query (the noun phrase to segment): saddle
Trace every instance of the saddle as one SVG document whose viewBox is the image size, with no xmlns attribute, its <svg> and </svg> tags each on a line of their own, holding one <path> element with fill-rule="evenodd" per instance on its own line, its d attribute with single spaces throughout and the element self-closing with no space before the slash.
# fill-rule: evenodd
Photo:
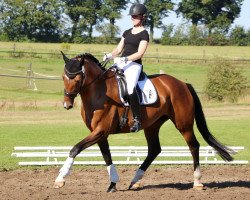
<svg viewBox="0 0 250 200">
<path fill-rule="evenodd" d="M 140 105 L 150 105 L 155 103 L 158 99 L 157 91 L 156 90 L 152 82 L 143 71 L 142 71 L 139 77 L 139 79 L 136 87 L 137 93 L 139 97 L 140 101 Z M 116 77 L 118 85 L 119 95 L 120 99 L 124 106 L 129 106 L 128 99 L 128 94 L 127 90 L 125 77 L 123 73 L 123 71 L 118 69 L 116 75 Z"/>
</svg>

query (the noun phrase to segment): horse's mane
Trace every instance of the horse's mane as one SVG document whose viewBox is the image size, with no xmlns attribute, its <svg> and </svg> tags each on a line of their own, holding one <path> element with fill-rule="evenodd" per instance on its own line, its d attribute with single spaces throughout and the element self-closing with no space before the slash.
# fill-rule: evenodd
<svg viewBox="0 0 250 200">
<path fill-rule="evenodd" d="M 99 61 L 98 59 L 91 54 L 89 53 L 82 53 L 84 54 L 80 54 L 75 57 L 78 58 L 82 58 L 86 59 L 86 58 L 91 60 L 95 62 L 102 70 L 106 71 L 106 70 Z"/>
</svg>

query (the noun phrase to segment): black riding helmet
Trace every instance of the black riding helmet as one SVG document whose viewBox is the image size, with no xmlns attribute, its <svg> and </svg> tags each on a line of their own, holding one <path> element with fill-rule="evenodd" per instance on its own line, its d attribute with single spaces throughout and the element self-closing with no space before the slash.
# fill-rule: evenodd
<svg viewBox="0 0 250 200">
<path fill-rule="evenodd" d="M 142 4 L 136 3 L 132 5 L 129 12 L 129 15 L 143 15 L 147 13 L 147 8 Z"/>
</svg>

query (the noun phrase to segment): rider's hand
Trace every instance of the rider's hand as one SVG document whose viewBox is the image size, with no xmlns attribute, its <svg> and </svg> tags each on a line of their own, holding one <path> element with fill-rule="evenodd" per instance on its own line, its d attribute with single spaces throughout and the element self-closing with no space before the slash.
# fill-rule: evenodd
<svg viewBox="0 0 250 200">
<path fill-rule="evenodd" d="M 103 61 L 108 61 L 112 59 L 113 59 L 112 53 L 107 53 L 109 54 L 105 54 L 103 58 Z"/>
<path fill-rule="evenodd" d="M 120 64 L 124 64 L 122 63 L 126 64 L 128 60 L 128 58 L 126 57 L 117 57 L 114 59 L 114 63 L 118 65 Z"/>
</svg>

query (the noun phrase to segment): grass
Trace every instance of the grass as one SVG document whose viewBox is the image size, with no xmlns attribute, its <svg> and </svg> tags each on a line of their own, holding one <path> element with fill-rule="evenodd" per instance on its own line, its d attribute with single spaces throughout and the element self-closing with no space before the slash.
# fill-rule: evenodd
<svg viewBox="0 0 250 200">
<path fill-rule="evenodd" d="M 43 99 L 57 99 L 63 92 L 63 84 L 61 80 L 43 80 L 37 79 L 34 82 L 31 78 L 32 83 L 32 87 L 30 88 L 27 87 L 27 79 L 22 78 L 16 79 L 18 78 L 1 77 L 0 82 L 0 99 L 22 100 Z M 194 63 L 186 63 L 171 62 L 167 63 L 145 63 L 144 69 L 147 74 L 152 74 L 159 73 L 160 70 L 162 70 L 166 73 L 170 74 L 183 81 L 191 83 L 200 93 L 203 90 L 205 82 L 207 72 L 211 65 L 210 64 Z M 32 68 L 34 72 L 44 75 L 56 77 L 60 79 L 63 68 L 63 61 L 60 59 L 55 59 L 50 62 L 45 59 L 36 59 L 32 61 Z M 30 62 L 29 59 L 6 58 L 0 60 L 0 74 L 19 75 L 26 76 L 28 67 Z M 247 64 L 243 68 L 245 76 L 250 77 L 250 68 Z M 33 81 L 38 91 L 33 91 L 34 87 Z M 38 75 L 34 75 L 37 77 L 42 77 Z"/>
<path fill-rule="evenodd" d="M 159 55 L 165 57 L 193 58 L 205 58 L 203 57 L 212 58 L 219 56 L 231 59 L 250 59 L 250 47 L 248 46 L 240 47 L 242 46 L 168 46 L 156 44 L 150 44 L 146 53 L 146 55 Z M 103 55 L 104 52 L 109 52 L 113 50 L 117 45 L 93 44 L 69 44 L 65 45 L 64 43 L 24 43 L 4 42 L 0 42 L 0 51 L 14 51 L 14 44 L 16 52 L 25 50 L 27 52 L 39 53 L 52 52 L 57 53 L 61 50 L 67 51 L 65 50 L 65 46 L 69 47 L 68 52 L 72 54 L 77 53 L 87 52 L 99 55 Z"/>
<path fill-rule="evenodd" d="M 59 80 L 47 81 L 49 80 L 34 80 L 38 91 L 26 87 L 26 79 L 14 78 L 0 77 L 0 124 L 1 128 L 0 135 L 0 168 L 7 168 L 16 169 L 18 160 L 17 158 L 10 157 L 14 146 L 59 145 L 73 145 L 86 136 L 89 132 L 83 124 L 80 115 L 80 101 L 79 96 L 77 99 L 76 108 L 71 111 L 63 110 L 61 102 L 63 97 L 63 82 Z M 223 57 L 229 59 L 250 59 L 250 47 L 184 47 L 153 45 L 151 44 L 145 56 L 154 56 L 163 57 L 168 59 L 157 59 L 145 58 L 144 70 L 149 74 L 157 73 L 161 70 L 186 82 L 192 83 L 200 95 L 204 86 L 207 71 L 210 67 L 212 62 L 181 60 L 179 59 L 189 59 L 202 58 L 213 59 L 217 56 Z M 250 161 L 250 137 L 249 133 L 250 127 L 249 123 L 250 119 L 249 104 L 250 100 L 249 95 L 236 104 L 207 102 L 203 100 L 203 105 L 207 116 L 208 124 L 213 133 L 222 143 L 232 146 L 245 146 L 245 150 L 236 155 L 236 159 L 242 159 Z M 49 76 L 55 76 L 60 78 L 64 64 L 61 58 L 56 55 L 62 48 L 63 44 L 43 44 L 21 43 L 16 43 L 16 51 L 24 49 L 31 52 L 40 53 L 50 52 L 54 53 L 53 55 L 41 54 L 34 55 L 30 54 L 23 57 L 10 57 L 10 53 L 5 53 L 1 51 L 8 51 L 13 47 L 13 43 L 2 43 L 0 42 L 0 74 L 19 75 L 25 76 L 31 63 L 33 71 L 37 73 Z M 162 126 L 160 134 L 161 145 L 167 146 L 186 145 L 184 140 L 171 123 L 167 122 Z M 135 134 L 131 134 L 111 135 L 109 139 L 111 145 L 146 145 L 146 141 L 142 132 Z M 67 52 L 75 55 L 81 52 L 88 52 L 98 55 L 99 60 L 104 51 L 109 52 L 116 46 L 112 45 L 92 45 L 70 44 L 70 51 Z M 242 67 L 246 76 L 250 77 L 250 71 L 249 62 L 238 62 L 232 62 L 238 66 Z M 201 137 L 196 129 L 196 134 L 201 145 L 207 145 Z"/>
<path fill-rule="evenodd" d="M 17 162 L 21 159 L 10 157 L 14 146 L 72 146 L 77 143 L 89 134 L 80 117 L 80 109 L 76 107 L 73 111 L 68 111 L 58 108 L 58 110 L 52 110 L 48 111 L 40 110 L 6 111 L 1 111 L 0 122 L 1 120 L 0 149 L 0 168 L 14 169 L 18 168 Z M 212 132 L 217 139 L 224 144 L 231 146 L 244 146 L 246 149 L 235 156 L 235 159 L 247 160 L 250 161 L 250 138 L 249 131 L 250 127 L 249 122 L 250 118 L 249 111 L 245 110 L 246 106 L 236 105 L 234 109 L 237 113 L 229 115 L 216 108 L 205 108 L 205 112 L 207 114 L 207 119 L 209 127 Z M 187 146 L 182 136 L 175 128 L 171 122 L 167 122 L 162 127 L 160 131 L 160 140 L 162 146 Z M 131 134 L 110 135 L 109 140 L 110 145 L 117 146 L 147 146 L 143 132 Z M 198 140 L 202 146 L 206 146 L 207 144 L 195 128 L 195 132 Z M 231 112 L 231 106 L 224 106 L 224 110 Z"/>
</svg>

